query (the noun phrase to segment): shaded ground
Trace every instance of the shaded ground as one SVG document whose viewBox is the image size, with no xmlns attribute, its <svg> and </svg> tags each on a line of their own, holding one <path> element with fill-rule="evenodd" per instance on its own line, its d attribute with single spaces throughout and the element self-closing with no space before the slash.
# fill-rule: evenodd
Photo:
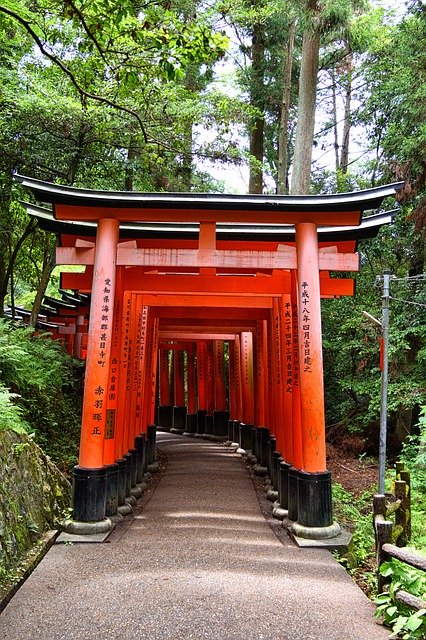
<svg viewBox="0 0 426 640">
<path fill-rule="evenodd" d="M 166 470 L 157 485 L 151 487 L 152 497 L 142 510 L 106 544 L 57 545 L 52 548 L 0 616 L 0 637 L 5 640 L 106 640 L 110 638 L 164 640 L 203 640 L 345 640 L 385 640 L 389 633 L 373 621 L 374 607 L 328 551 L 315 549 L 301 550 L 288 540 L 281 542 L 273 535 L 261 514 L 252 483 L 240 457 L 221 446 L 160 433 L 159 447 L 167 457 Z"/>
<path fill-rule="evenodd" d="M 327 445 L 327 468 L 332 474 L 333 481 L 339 483 L 349 492 L 357 496 L 361 495 L 364 491 L 369 490 L 372 486 L 378 482 L 378 462 L 376 459 L 359 456 L 353 453 L 345 453 L 331 445 Z"/>
</svg>

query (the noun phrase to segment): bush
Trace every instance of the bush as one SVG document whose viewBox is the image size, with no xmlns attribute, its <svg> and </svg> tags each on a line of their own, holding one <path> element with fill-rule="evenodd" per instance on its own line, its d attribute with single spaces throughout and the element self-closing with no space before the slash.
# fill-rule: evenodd
<svg viewBox="0 0 426 640">
<path fill-rule="evenodd" d="M 80 428 L 83 363 L 68 355 L 59 342 L 51 339 L 48 334 L 38 334 L 27 328 L 18 327 L 4 320 L 0 320 L 0 386 L 5 388 L 0 396 L 1 406 L 6 408 L 1 422 L 2 428 L 21 429 L 33 432 L 35 440 L 52 459 L 62 471 L 67 472 L 77 461 Z"/>
</svg>

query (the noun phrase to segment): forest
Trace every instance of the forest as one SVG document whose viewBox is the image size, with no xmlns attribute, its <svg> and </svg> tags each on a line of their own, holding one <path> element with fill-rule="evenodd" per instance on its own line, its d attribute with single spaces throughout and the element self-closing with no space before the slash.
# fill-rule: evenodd
<svg viewBox="0 0 426 640">
<path fill-rule="evenodd" d="M 363 310 L 380 319 L 383 273 L 387 268 L 391 275 L 388 417 L 388 441 L 391 460 L 409 449 L 412 460 L 425 464 L 425 382 L 426 68 L 426 5 L 420 0 L 397 3 L 371 0 L 210 0 L 202 3 L 195 0 L 0 0 L 0 315 L 13 316 L 17 304 L 31 309 L 33 326 L 45 292 L 55 295 L 60 280 L 54 266 L 55 237 L 41 230 L 21 204 L 30 198 L 12 178 L 15 173 L 70 186 L 109 190 L 302 194 L 348 192 L 402 180 L 394 223 L 382 229 L 377 239 L 360 242 L 361 269 L 356 277 L 356 296 L 322 302 L 327 428 L 329 445 L 354 456 L 377 456 L 380 402 L 379 337 L 377 329 L 364 318 Z M 42 356 L 48 361 L 58 357 L 57 373 L 41 381 L 43 364 L 34 373 L 36 396 L 31 396 L 29 379 L 19 363 L 27 360 L 25 330 L 20 339 L 3 320 L 0 326 L 0 429 L 17 422 L 30 430 L 64 470 L 74 463 L 76 453 L 64 438 L 63 421 L 75 421 L 69 432 L 78 433 L 76 406 L 70 399 L 78 390 L 82 373 L 78 362 L 63 363 L 64 354 Z M 47 391 L 58 394 L 58 414 L 43 402 Z M 389 201 L 384 209 L 395 209 L 395 201 Z M 54 378 L 63 382 L 53 391 Z"/>
</svg>

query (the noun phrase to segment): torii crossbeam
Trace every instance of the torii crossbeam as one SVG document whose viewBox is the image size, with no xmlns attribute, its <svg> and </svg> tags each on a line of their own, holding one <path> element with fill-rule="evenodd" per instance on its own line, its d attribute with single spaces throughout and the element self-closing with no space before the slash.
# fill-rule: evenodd
<svg viewBox="0 0 426 640">
<path fill-rule="evenodd" d="M 187 400 L 189 415 L 204 414 L 205 420 L 216 411 L 224 413 L 228 393 L 232 422 L 258 431 L 260 443 L 264 429 L 270 432 L 270 454 L 276 445 L 276 460 L 282 460 L 286 488 L 280 504 L 296 522 L 292 528 L 299 537 L 334 537 L 340 529 L 332 520 L 330 475 L 326 468 L 324 402 L 320 298 L 353 294 L 353 280 L 331 277 L 330 272 L 350 272 L 358 270 L 357 240 L 374 234 L 389 217 L 381 215 L 362 221 L 362 211 L 378 208 L 385 197 L 393 195 L 401 182 L 355 193 L 320 196 L 241 196 L 214 194 L 158 194 L 96 191 L 67 187 L 15 176 L 39 201 L 52 204 L 54 214 L 28 204 L 29 213 L 38 217 L 42 226 L 60 234 L 63 241 L 57 252 L 57 263 L 86 265 L 85 274 L 62 274 L 62 287 L 91 294 L 91 300 L 79 465 L 75 469 L 73 530 L 86 531 L 108 529 L 122 497 L 121 480 L 115 480 L 115 467 L 126 466 L 129 488 L 136 479 L 136 462 L 141 437 L 149 440 L 156 399 L 158 359 L 160 395 L 171 401 L 168 383 L 170 352 L 174 363 L 174 392 L 180 407 Z M 223 342 L 229 345 L 229 389 L 225 389 Z"/>
</svg>

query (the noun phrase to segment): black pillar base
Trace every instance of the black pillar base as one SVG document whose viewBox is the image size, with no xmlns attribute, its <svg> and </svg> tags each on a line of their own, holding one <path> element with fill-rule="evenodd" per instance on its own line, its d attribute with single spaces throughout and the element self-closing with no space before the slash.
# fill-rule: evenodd
<svg viewBox="0 0 426 640">
<path fill-rule="evenodd" d="M 247 452 L 251 451 L 252 443 L 252 436 L 253 424 L 240 423 L 239 428 L 239 440 L 238 440 L 241 449 Z"/>
<path fill-rule="evenodd" d="M 73 519 L 80 522 L 98 522 L 105 519 L 106 511 L 107 484 L 106 479 L 106 467 L 94 469 L 88 469 L 77 466 L 74 467 L 73 488 Z"/>
<path fill-rule="evenodd" d="M 205 435 L 213 435 L 213 414 L 209 414 L 207 413 L 205 417 Z"/>
<path fill-rule="evenodd" d="M 135 487 L 137 483 L 137 478 L 138 456 L 138 452 L 136 448 L 133 448 L 129 450 L 130 460 L 130 478 L 131 488 Z"/>
<path fill-rule="evenodd" d="M 173 425 L 173 406 L 169 405 L 159 405 L 157 413 L 157 420 L 158 426 L 169 432 Z"/>
<path fill-rule="evenodd" d="M 297 520 L 300 525 L 307 527 L 328 527 L 333 524 L 332 511 L 331 474 L 329 471 L 314 473 L 310 473 L 303 471 L 299 471 L 298 476 L 298 515 Z"/>
<path fill-rule="evenodd" d="M 173 425 L 170 432 L 174 433 L 183 434 L 186 428 L 186 420 L 187 410 L 186 406 L 173 406 Z"/>
<path fill-rule="evenodd" d="M 232 437 L 231 439 L 233 443 L 238 443 L 240 447 L 240 421 L 238 420 L 233 420 L 232 431 Z"/>
<path fill-rule="evenodd" d="M 143 476 L 145 472 L 146 462 L 146 443 L 145 434 L 141 434 L 135 438 L 135 447 L 137 451 L 137 464 L 136 483 L 139 484 L 143 481 Z"/>
<path fill-rule="evenodd" d="M 147 466 L 154 463 L 155 459 L 156 434 L 156 426 L 152 424 L 147 426 L 146 441 L 146 464 Z"/>
<path fill-rule="evenodd" d="M 279 481 L 278 488 L 280 508 L 287 510 L 288 508 L 288 472 L 291 465 L 290 465 L 284 461 L 281 461 L 279 467 Z"/>
<path fill-rule="evenodd" d="M 106 466 L 106 510 L 105 514 L 107 517 L 116 515 L 118 507 L 118 483 L 119 467 L 117 463 Z"/>
<path fill-rule="evenodd" d="M 126 462 L 126 466 L 125 487 L 125 492 L 126 497 L 130 496 L 131 494 L 131 490 L 132 486 L 131 482 L 132 478 L 132 457 L 130 453 L 129 452 L 125 454 L 124 453 L 123 457 Z"/>
<path fill-rule="evenodd" d="M 188 435 L 194 435 L 197 431 L 197 414 L 187 414 L 186 417 L 186 430 L 185 430 Z"/>
<path fill-rule="evenodd" d="M 273 436 L 271 436 L 268 441 L 268 450 L 267 455 L 268 453 L 267 463 L 268 473 L 271 480 L 272 482 L 273 476 L 273 453 L 275 452 L 276 448 L 276 438 Z"/>
<path fill-rule="evenodd" d="M 126 489 L 127 467 L 127 462 L 125 458 L 120 458 L 122 459 L 117 460 L 118 470 L 117 488 L 118 500 L 118 506 L 125 505 Z"/>
<path fill-rule="evenodd" d="M 228 422 L 227 433 L 228 437 L 228 441 L 229 443 L 233 442 L 233 425 L 234 421 L 230 419 Z"/>
<path fill-rule="evenodd" d="M 213 435 L 220 437 L 226 437 L 228 432 L 228 428 L 229 412 L 227 411 L 213 411 Z"/>
<path fill-rule="evenodd" d="M 298 520 L 298 477 L 299 471 L 295 468 L 289 465 L 288 472 L 288 520 L 292 522 Z"/>
<path fill-rule="evenodd" d="M 272 469 L 271 482 L 274 490 L 279 492 L 279 476 L 280 464 L 282 460 L 281 454 L 277 451 L 273 451 L 272 456 Z"/>
<path fill-rule="evenodd" d="M 207 411 L 205 410 L 198 410 L 197 413 L 197 434 L 201 435 L 205 434 L 206 420 Z"/>
<path fill-rule="evenodd" d="M 269 429 L 265 427 L 260 427 L 259 430 L 260 434 L 259 445 L 259 455 L 257 456 L 259 464 L 264 467 L 268 467 L 269 449 Z"/>
</svg>

